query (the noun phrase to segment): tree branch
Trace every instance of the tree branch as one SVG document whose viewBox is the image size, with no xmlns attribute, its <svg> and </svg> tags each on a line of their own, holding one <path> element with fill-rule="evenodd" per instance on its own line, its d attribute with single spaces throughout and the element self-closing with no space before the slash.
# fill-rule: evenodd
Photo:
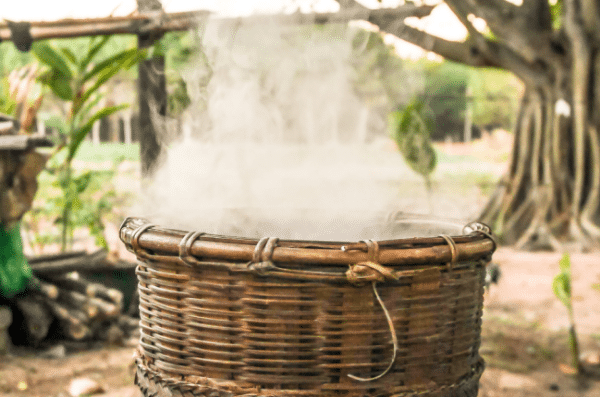
<svg viewBox="0 0 600 397">
<path fill-rule="evenodd" d="M 556 65 L 560 62 L 555 51 L 549 45 L 553 32 L 551 22 L 550 9 L 547 0 L 527 0 L 520 8 L 504 0 L 475 0 L 477 4 L 473 13 L 485 20 L 488 26 L 495 36 L 530 63 L 542 61 L 543 63 Z"/>
<path fill-rule="evenodd" d="M 468 14 L 474 14 L 472 10 L 468 4 L 463 0 L 445 0 L 445 2 L 467 30 L 471 38 L 475 39 L 482 36 L 481 34 L 473 25 L 468 19 Z"/>
<path fill-rule="evenodd" d="M 427 51 L 431 51 L 448 59 L 457 62 L 476 67 L 502 67 L 502 65 L 489 59 L 475 46 L 468 42 L 458 42 L 446 40 L 409 26 L 400 21 L 390 23 L 386 21 L 381 21 L 375 18 L 370 18 L 369 22 L 373 23 L 380 27 L 382 31 L 392 34 L 403 40 L 420 47 Z"/>
</svg>

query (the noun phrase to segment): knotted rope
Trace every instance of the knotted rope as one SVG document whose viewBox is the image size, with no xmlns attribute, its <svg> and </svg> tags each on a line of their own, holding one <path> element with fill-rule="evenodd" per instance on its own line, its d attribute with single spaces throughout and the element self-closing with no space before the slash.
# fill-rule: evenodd
<svg viewBox="0 0 600 397">
<path fill-rule="evenodd" d="M 393 346 L 393 350 L 392 357 L 388 366 L 382 373 L 374 377 L 366 378 L 350 374 L 346 375 L 351 379 L 362 382 L 371 382 L 380 379 L 390 372 L 395 363 L 398 351 L 398 341 L 396 332 L 392 318 L 377 290 L 377 282 L 381 282 L 389 280 L 397 281 L 399 278 L 392 270 L 377 263 L 379 259 L 379 245 L 373 239 L 364 241 L 368 248 L 369 261 L 351 265 L 346 274 L 348 281 L 357 286 L 366 281 L 371 281 L 373 292 L 377 300 L 385 315 L 391 335 Z"/>
</svg>

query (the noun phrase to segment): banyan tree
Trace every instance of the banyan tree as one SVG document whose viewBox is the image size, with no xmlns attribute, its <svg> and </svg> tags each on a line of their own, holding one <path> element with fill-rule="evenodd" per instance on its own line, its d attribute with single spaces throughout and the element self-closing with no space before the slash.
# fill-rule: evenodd
<svg viewBox="0 0 600 397">
<path fill-rule="evenodd" d="M 438 54 L 448 60 L 476 67 L 492 67 L 510 71 L 522 81 L 525 88 L 514 127 L 514 145 L 509 169 L 481 214 L 481 220 L 489 224 L 506 242 L 524 246 L 561 248 L 561 244 L 575 242 L 588 246 L 600 242 L 600 135 L 600 30 L 600 2 L 595 0 L 444 0 L 446 4 L 468 31 L 468 37 L 462 42 L 449 41 L 411 26 L 408 21 L 375 15 L 367 18 L 383 31 Z M 430 2 L 406 3 L 398 7 L 413 11 L 414 16 L 423 17 L 437 5 Z M 357 2 L 340 2 L 342 9 L 360 7 Z"/>
</svg>

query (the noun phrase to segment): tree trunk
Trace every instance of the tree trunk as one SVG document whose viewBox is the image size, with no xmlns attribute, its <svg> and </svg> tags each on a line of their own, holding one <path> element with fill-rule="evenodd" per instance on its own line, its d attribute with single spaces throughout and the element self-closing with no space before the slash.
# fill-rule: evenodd
<svg viewBox="0 0 600 397">
<path fill-rule="evenodd" d="M 594 118 L 588 106 L 599 102 L 600 89 L 588 90 L 591 85 L 600 83 L 600 56 L 586 57 L 580 54 L 570 67 L 556 73 L 554 87 L 527 85 L 515 126 L 514 143 L 510 169 L 499 185 L 480 217 L 482 221 L 491 225 L 495 232 L 508 244 L 514 244 L 519 248 L 541 248 L 562 249 L 561 242 L 579 242 L 586 246 L 600 239 L 599 217 L 600 169 L 600 138 L 598 134 L 598 117 Z"/>
</svg>

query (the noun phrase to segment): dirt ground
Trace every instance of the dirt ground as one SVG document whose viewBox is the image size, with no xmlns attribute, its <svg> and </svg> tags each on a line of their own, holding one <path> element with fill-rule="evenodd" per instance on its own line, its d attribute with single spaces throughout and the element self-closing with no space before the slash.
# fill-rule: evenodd
<svg viewBox="0 0 600 397">
<path fill-rule="evenodd" d="M 527 397 L 559 396 L 600 397 L 600 380 L 589 379 L 579 382 L 572 373 L 567 336 L 568 318 L 566 310 L 554 296 L 552 290 L 552 280 L 559 270 L 558 263 L 562 253 L 529 253 L 502 247 L 494 255 L 493 261 L 499 265 L 502 275 L 497 285 L 493 285 L 486 294 L 482 338 L 480 351 L 487 364 L 481 383 L 479 397 Z M 133 352 L 136 341 L 132 339 L 127 346 L 105 348 L 70 354 L 63 358 L 47 359 L 41 358 L 31 351 L 18 351 L 16 355 L 0 359 L 0 396 L 22 397 L 27 396 L 68 396 L 68 386 L 73 379 L 84 377 L 97 381 L 105 391 L 98 396 L 111 397 L 139 397 L 140 393 L 133 384 Z M 600 252 L 571 254 L 575 319 L 580 339 L 582 357 L 592 363 L 600 354 L 600 291 L 592 286 L 600 283 Z M 511 139 L 506 133 L 485 138 L 471 145 L 443 144 L 439 148 L 447 155 L 468 155 L 487 160 L 496 177 L 503 172 L 510 147 Z M 466 194 L 458 190 L 465 208 L 473 208 L 485 203 L 485 194 L 474 194 L 470 189 Z M 447 174 L 464 173 L 470 163 L 457 162 L 445 165 Z M 117 237 L 117 226 L 110 225 L 106 231 L 110 246 L 122 249 Z M 412 197 L 407 206 L 413 206 L 416 201 L 426 202 L 425 197 Z"/>
<path fill-rule="evenodd" d="M 566 311 L 552 295 L 551 282 L 558 269 L 560 254 L 519 252 L 508 248 L 499 248 L 493 260 L 500 265 L 502 275 L 498 284 L 493 286 L 486 294 L 481 353 L 488 363 L 481 381 L 479 397 L 516 397 L 569 396 L 592 397 L 600 396 L 600 380 L 587 380 L 582 386 L 571 373 L 566 327 L 568 323 Z M 9 397 L 38 396 L 68 396 L 68 386 L 73 379 L 84 377 L 97 381 L 105 391 L 97 396 L 110 397 L 139 397 L 140 393 L 133 384 L 133 351 L 136 340 L 131 340 L 128 346 L 112 347 L 71 354 L 59 359 L 47 359 L 36 357 L 33 351 L 18 351 L 18 356 L 10 356 L 0 361 L 0 395 Z M 575 313 L 580 339 L 582 356 L 590 357 L 600 354 L 600 292 L 591 287 L 600 280 L 600 253 L 572 255 Z"/>
</svg>

